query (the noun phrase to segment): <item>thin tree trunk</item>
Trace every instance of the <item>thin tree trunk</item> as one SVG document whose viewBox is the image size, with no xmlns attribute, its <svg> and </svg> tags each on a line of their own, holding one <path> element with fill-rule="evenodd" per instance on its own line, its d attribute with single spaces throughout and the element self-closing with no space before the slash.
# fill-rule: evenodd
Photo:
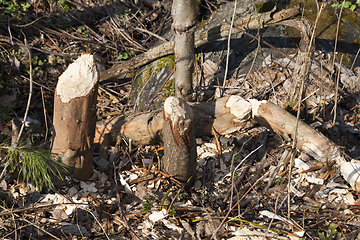
<svg viewBox="0 0 360 240">
<path fill-rule="evenodd" d="M 170 97 L 165 101 L 163 110 L 164 116 L 164 154 L 163 167 L 164 171 L 183 182 L 187 182 L 194 179 L 196 172 L 196 154 L 195 131 L 193 109 L 184 101 L 191 101 L 193 88 L 192 85 L 192 75 L 194 68 L 194 40 L 195 24 L 196 4 L 196 0 L 174 0 L 172 7 L 173 25 L 172 25 L 175 36 L 174 42 L 175 68 L 175 93 L 178 98 Z"/>
<path fill-rule="evenodd" d="M 67 70 L 60 76 L 55 93 L 54 104 L 54 111 L 53 122 L 54 128 L 52 153 L 57 154 L 61 161 L 70 168 L 68 174 L 74 173 L 74 177 L 80 180 L 86 180 L 90 177 L 93 157 L 93 145 L 95 132 L 96 118 L 96 100 L 97 95 L 99 74 L 94 59 L 92 55 L 85 54 L 69 66 Z"/>
<path fill-rule="evenodd" d="M 172 7 L 173 25 L 172 25 L 175 36 L 175 47 L 174 45 L 175 63 L 176 68 L 175 71 L 175 86 L 176 96 L 187 101 L 191 101 L 192 95 L 192 77 L 194 66 L 194 34 L 195 30 L 196 10 L 196 0 L 174 0 Z"/>
</svg>

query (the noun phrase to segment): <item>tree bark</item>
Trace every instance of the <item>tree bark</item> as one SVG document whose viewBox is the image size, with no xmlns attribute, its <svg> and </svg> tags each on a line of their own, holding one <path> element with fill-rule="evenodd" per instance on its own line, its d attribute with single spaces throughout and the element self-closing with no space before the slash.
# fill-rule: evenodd
<svg viewBox="0 0 360 240">
<path fill-rule="evenodd" d="M 283 133 L 289 141 L 295 136 L 295 127 L 296 117 L 272 103 L 268 101 L 259 101 L 255 99 L 245 100 L 238 96 L 227 97 L 219 98 L 214 101 L 203 103 L 192 103 L 196 126 L 195 131 L 198 136 L 210 135 L 213 127 L 221 135 L 228 134 L 239 130 L 245 128 L 251 117 L 257 122 L 278 133 Z M 360 191 L 360 161 L 354 160 L 347 162 L 340 149 L 336 144 L 300 120 L 297 131 L 297 149 L 311 156 L 317 160 L 330 165 L 335 164 L 340 170 L 342 176 L 358 191 Z M 106 134 L 110 134 L 120 130 L 121 134 L 132 139 L 134 143 L 148 144 L 143 139 L 151 139 L 157 137 L 161 137 L 165 127 L 164 119 L 159 118 L 160 112 L 139 114 L 127 122 L 123 119 L 116 118 L 111 121 L 105 121 L 97 126 L 97 132 L 106 132 Z M 139 128 L 141 128 L 142 135 L 136 135 L 132 134 Z M 99 133 L 96 138 L 97 143 L 101 140 Z"/>
<path fill-rule="evenodd" d="M 95 64 L 95 60 L 92 55 L 84 54 L 68 67 L 68 68 L 59 78 L 55 93 L 54 104 L 54 111 L 53 122 L 54 128 L 52 152 L 58 156 L 62 163 L 68 166 L 70 171 L 66 174 L 74 173 L 74 177 L 80 180 L 86 180 L 90 177 L 93 157 L 93 145 L 95 132 L 96 116 L 96 100 L 97 95 L 99 74 Z"/>
<path fill-rule="evenodd" d="M 164 141 L 164 150 L 163 167 L 164 171 L 180 181 L 190 183 L 194 181 L 196 176 L 196 159 L 197 155 L 196 153 L 195 130 L 195 123 L 193 109 L 182 99 L 174 97 L 168 97 L 165 102 L 163 108 L 164 120 L 165 120 L 163 129 Z"/>
<path fill-rule="evenodd" d="M 174 42 L 175 44 L 174 48 L 175 60 L 175 90 L 176 96 L 187 101 L 191 101 L 192 95 L 192 75 L 194 67 L 194 34 L 195 30 L 196 10 L 196 0 L 173 0 L 172 10 L 173 22 L 172 26 L 175 36 Z"/>
<path fill-rule="evenodd" d="M 245 100 L 237 96 L 230 96 L 217 99 L 214 101 L 195 103 L 189 103 L 193 109 L 196 125 L 195 129 L 197 137 L 208 136 L 212 136 L 212 127 L 220 134 L 224 135 L 236 131 L 243 129 L 248 123 L 245 121 L 250 118 L 251 114 L 250 104 Z M 163 113 L 160 111 L 154 111 L 152 112 L 144 113 L 133 116 L 126 117 L 122 116 L 118 116 L 111 119 L 102 121 L 97 123 L 94 142 L 98 144 L 102 144 L 107 135 L 118 134 L 122 135 L 132 140 L 133 143 L 137 145 L 146 145 L 155 140 L 163 140 L 163 128 L 164 124 Z"/>
</svg>

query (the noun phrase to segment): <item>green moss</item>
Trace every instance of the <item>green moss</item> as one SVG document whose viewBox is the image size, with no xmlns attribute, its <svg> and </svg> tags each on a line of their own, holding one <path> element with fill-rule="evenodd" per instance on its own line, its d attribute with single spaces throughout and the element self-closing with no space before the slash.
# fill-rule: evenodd
<svg viewBox="0 0 360 240">
<path fill-rule="evenodd" d="M 316 27 L 315 33 L 315 37 L 319 39 L 328 39 L 332 40 L 335 38 L 337 30 L 337 24 L 338 20 L 334 12 L 334 8 L 330 6 L 326 6 L 322 12 Z M 339 30 L 338 42 L 338 46 L 345 49 L 347 48 L 346 44 L 344 40 L 344 36 L 348 35 L 348 31 L 346 25 L 350 24 L 354 27 L 360 27 L 360 20 L 354 12 L 353 14 L 350 10 L 344 9 L 342 15 L 341 22 Z M 303 10 L 304 15 L 311 23 L 313 25 L 316 19 L 317 15 L 317 7 L 315 1 L 311 0 L 291 0 L 289 6 L 290 7 L 301 6 L 305 9 Z M 294 42 L 296 38 L 300 37 L 300 33 L 297 29 L 290 27 L 285 27 L 285 31 L 291 36 L 294 37 Z M 348 55 L 344 54 L 343 63 L 347 66 L 352 65 Z M 352 42 L 356 44 L 356 38 Z M 298 44 L 297 41 L 293 43 Z M 339 59 L 336 60 L 339 62 Z"/>
<path fill-rule="evenodd" d="M 174 55 L 170 55 L 159 59 L 159 60 L 157 64 L 157 69 L 154 71 L 157 73 L 163 69 L 167 67 L 168 67 L 169 70 L 172 70 L 174 68 L 175 64 L 175 59 Z M 172 78 L 167 81 L 163 88 L 163 95 L 164 97 L 173 96 L 173 92 L 170 91 L 173 89 L 173 78 Z"/>
<path fill-rule="evenodd" d="M 141 89 L 148 80 L 149 80 L 153 73 L 153 68 L 152 63 L 149 63 L 144 70 L 144 71 L 141 78 L 138 79 L 138 91 L 142 90 Z"/>
<path fill-rule="evenodd" d="M 354 43 L 360 46 L 360 38 L 355 38 L 357 39 L 353 39 Z"/>
<path fill-rule="evenodd" d="M 327 5 L 323 11 L 322 11 L 321 15 L 317 24 L 315 35 L 317 38 L 328 39 L 333 39 L 336 34 L 337 21 L 338 21 L 336 16 L 334 12 L 334 8 L 328 5 Z M 310 20 L 311 24 L 315 22 L 317 15 L 317 6 L 314 0 L 290 0 L 289 7 L 302 6 L 304 9 L 303 13 L 306 18 Z M 347 9 L 343 9 L 342 21 L 350 24 L 354 27 L 359 27 L 360 18 L 354 13 Z M 341 33 L 344 27 L 342 26 L 339 28 Z M 298 33 L 294 35 L 299 35 Z"/>
<path fill-rule="evenodd" d="M 171 78 L 171 80 L 170 78 L 164 86 L 163 89 L 163 97 L 165 97 L 174 96 L 174 92 L 172 91 L 173 89 L 173 78 Z"/>
<path fill-rule="evenodd" d="M 168 91 L 172 90 L 173 86 L 173 78 L 171 78 L 164 86 L 164 90 Z"/>
<path fill-rule="evenodd" d="M 291 101 L 287 103 L 287 108 L 293 109 L 296 105 L 297 107 L 297 103 L 293 101 Z"/>
<path fill-rule="evenodd" d="M 144 70 L 141 77 L 138 80 L 138 91 L 142 90 L 141 89 L 145 84 L 151 77 L 152 75 L 157 74 L 162 70 L 167 67 L 170 69 L 173 69 L 175 65 L 175 60 L 174 55 L 169 55 L 158 60 L 155 68 L 153 63 L 149 63 Z"/>
<path fill-rule="evenodd" d="M 352 65 L 352 61 L 349 55 L 350 54 L 344 54 L 342 61 L 342 65 L 343 63 L 346 67 L 350 68 Z M 338 58 L 337 62 L 340 63 L 340 59 L 341 55 L 338 55 L 339 60 Z"/>
<path fill-rule="evenodd" d="M 200 22 L 196 25 L 197 29 L 203 29 L 205 26 L 207 21 L 202 21 Z"/>
<path fill-rule="evenodd" d="M 137 94 L 138 96 L 142 88 L 148 80 L 149 80 L 153 73 L 153 68 L 152 63 L 149 63 L 146 67 L 141 75 L 141 77 L 139 77 L 137 81 L 138 87 L 136 88 L 137 90 Z M 133 91 L 130 96 L 130 99 L 131 99 L 133 99 L 134 95 Z M 130 102 L 132 105 L 132 101 L 130 100 Z M 136 72 L 132 73 L 135 74 L 135 73 Z M 133 76 L 135 76 L 134 74 Z"/>
<path fill-rule="evenodd" d="M 156 74 L 160 72 L 163 69 L 167 67 L 170 69 L 173 69 L 175 65 L 175 59 L 174 55 L 169 55 L 167 56 L 162 58 L 158 60 L 156 69 L 155 69 L 154 73 Z"/>
<path fill-rule="evenodd" d="M 256 10 L 259 14 L 261 8 L 263 7 L 264 3 L 260 3 L 262 2 L 258 3 L 255 3 Z"/>
<path fill-rule="evenodd" d="M 138 87 L 136 88 L 137 90 L 137 95 L 139 95 L 141 90 L 144 86 L 149 80 L 152 76 L 157 74 L 161 72 L 164 68 L 167 68 L 171 70 L 174 68 L 175 64 L 175 60 L 174 55 L 171 55 L 161 58 L 156 62 L 149 63 L 142 72 L 141 77 L 139 77 L 137 81 Z M 171 79 L 165 84 L 163 92 L 164 91 L 168 92 L 168 91 L 172 90 L 173 80 Z M 134 93 L 131 93 L 131 99 L 133 99 L 133 97 Z M 165 94 L 164 92 L 164 95 L 170 95 L 173 93 L 169 93 Z M 140 102 L 141 101 L 142 98 L 140 98 Z M 139 104 L 142 105 L 142 102 Z"/>
<path fill-rule="evenodd" d="M 359 27 L 360 25 L 359 26 L 360 19 L 356 14 L 347 9 L 343 10 L 346 11 L 346 14 L 342 14 L 342 20 L 345 22 L 350 24 L 354 27 Z"/>
</svg>

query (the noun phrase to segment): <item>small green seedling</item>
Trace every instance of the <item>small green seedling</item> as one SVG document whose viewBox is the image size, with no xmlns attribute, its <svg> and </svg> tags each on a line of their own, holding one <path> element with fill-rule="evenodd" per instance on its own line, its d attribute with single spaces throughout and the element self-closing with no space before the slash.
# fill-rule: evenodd
<svg viewBox="0 0 360 240">
<path fill-rule="evenodd" d="M 320 239 L 325 240 L 330 240 L 335 239 L 335 238 L 337 234 L 337 230 L 335 226 L 334 225 L 330 225 L 330 229 L 325 233 L 326 232 L 319 232 L 318 230 L 318 235 Z"/>
<path fill-rule="evenodd" d="M 90 35 L 86 32 L 86 28 L 87 27 L 83 26 L 79 29 L 78 28 L 78 32 L 82 34 L 83 36 L 87 37 Z"/>
<path fill-rule="evenodd" d="M 153 205 L 153 201 L 156 199 L 155 196 L 152 195 L 148 197 L 144 197 L 145 201 L 142 202 L 143 208 L 142 207 L 142 212 L 145 214 L 149 212 L 151 209 Z"/>
<path fill-rule="evenodd" d="M 344 1 L 344 4 L 343 1 L 340 1 L 332 4 L 331 6 L 336 8 L 340 8 L 339 9 L 343 6 L 343 7 L 352 11 L 353 11 L 357 8 L 355 7 L 360 7 L 360 0 L 356 0 L 355 4 L 354 4 L 350 1 Z"/>
<path fill-rule="evenodd" d="M 176 213 L 176 211 L 174 207 L 171 207 L 169 211 L 169 215 L 170 217 L 174 217 Z"/>
<path fill-rule="evenodd" d="M 120 62 L 120 60 L 125 60 L 130 59 L 128 58 L 134 54 L 133 51 L 128 52 L 130 53 L 125 52 L 124 54 L 120 54 L 117 58 Z"/>
</svg>

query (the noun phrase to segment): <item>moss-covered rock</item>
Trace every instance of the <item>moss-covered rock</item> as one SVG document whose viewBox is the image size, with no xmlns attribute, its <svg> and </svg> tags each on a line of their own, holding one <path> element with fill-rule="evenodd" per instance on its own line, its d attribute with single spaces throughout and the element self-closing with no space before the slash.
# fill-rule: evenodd
<svg viewBox="0 0 360 240">
<path fill-rule="evenodd" d="M 173 82 L 173 78 L 168 79 L 168 77 L 175 65 L 174 59 L 174 55 L 169 55 L 147 65 L 139 70 L 135 78 L 132 88 L 131 99 L 130 103 L 136 105 L 136 110 L 141 111 L 148 109 L 157 109 L 162 106 L 162 103 L 166 97 L 173 95 L 172 88 Z M 167 79 L 167 83 L 163 84 Z"/>
</svg>

